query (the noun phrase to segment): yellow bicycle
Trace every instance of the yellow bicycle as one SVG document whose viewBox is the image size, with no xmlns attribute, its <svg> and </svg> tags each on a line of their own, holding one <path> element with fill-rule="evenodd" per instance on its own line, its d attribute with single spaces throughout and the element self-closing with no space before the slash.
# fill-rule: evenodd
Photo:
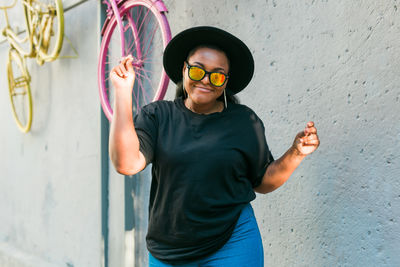
<svg viewBox="0 0 400 267">
<path fill-rule="evenodd" d="M 32 122 L 32 99 L 30 87 L 30 76 L 26 66 L 26 58 L 36 58 L 37 63 L 41 65 L 45 62 L 49 62 L 54 60 L 58 57 L 62 47 L 64 32 L 64 20 L 62 0 L 22 0 L 23 9 L 26 23 L 25 38 L 19 38 L 20 33 L 13 30 L 10 25 L 8 17 L 7 10 L 14 7 L 18 0 L 14 0 L 12 4 L 8 6 L 0 6 L 0 9 L 4 10 L 5 14 L 6 27 L 2 31 L 3 36 L 9 41 L 10 47 L 7 65 L 7 71 L 9 87 L 9 92 L 13 114 L 17 124 L 20 130 L 25 133 L 30 130 Z"/>
</svg>

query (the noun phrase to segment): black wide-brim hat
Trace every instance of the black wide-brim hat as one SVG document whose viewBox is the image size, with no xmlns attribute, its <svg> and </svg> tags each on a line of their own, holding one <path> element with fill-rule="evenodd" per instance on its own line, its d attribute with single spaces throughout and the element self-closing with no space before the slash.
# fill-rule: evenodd
<svg viewBox="0 0 400 267">
<path fill-rule="evenodd" d="M 252 78 L 254 71 L 254 59 L 248 47 L 239 39 L 233 35 L 225 31 L 218 28 L 207 26 L 200 26 L 191 28 L 190 28 L 179 33 L 169 42 L 164 51 L 163 60 L 164 69 L 171 80 L 175 83 L 182 81 L 182 73 L 183 65 L 190 51 L 194 48 L 200 45 L 213 45 L 219 48 L 226 53 L 230 63 L 229 77 L 226 88 L 231 95 L 238 93 L 246 87 Z"/>
</svg>

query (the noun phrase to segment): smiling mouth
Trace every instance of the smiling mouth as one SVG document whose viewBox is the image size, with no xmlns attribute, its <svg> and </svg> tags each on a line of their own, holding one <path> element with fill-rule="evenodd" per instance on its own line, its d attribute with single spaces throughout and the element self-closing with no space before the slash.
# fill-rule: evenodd
<svg viewBox="0 0 400 267">
<path fill-rule="evenodd" d="M 197 89 L 204 92 L 211 92 L 214 90 L 210 89 L 201 87 L 194 87 Z"/>
</svg>

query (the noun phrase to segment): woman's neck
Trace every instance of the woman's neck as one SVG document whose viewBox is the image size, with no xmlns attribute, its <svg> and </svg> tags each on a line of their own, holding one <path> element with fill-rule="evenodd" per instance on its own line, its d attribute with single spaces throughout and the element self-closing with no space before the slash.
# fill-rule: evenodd
<svg viewBox="0 0 400 267">
<path fill-rule="evenodd" d="M 222 112 L 224 108 L 224 106 L 222 102 L 218 101 L 206 104 L 197 104 L 193 102 L 190 98 L 186 98 L 184 101 L 185 106 L 190 110 L 195 113 L 200 114 L 205 114 L 205 115 L 218 112 Z"/>
</svg>

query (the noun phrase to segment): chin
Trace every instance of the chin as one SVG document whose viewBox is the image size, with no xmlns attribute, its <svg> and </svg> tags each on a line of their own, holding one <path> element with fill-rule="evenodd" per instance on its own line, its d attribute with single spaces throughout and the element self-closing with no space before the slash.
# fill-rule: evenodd
<svg viewBox="0 0 400 267">
<path fill-rule="evenodd" d="M 207 104 L 216 101 L 216 98 L 214 96 L 208 95 L 192 95 L 191 98 L 194 103 L 199 104 Z"/>
</svg>

